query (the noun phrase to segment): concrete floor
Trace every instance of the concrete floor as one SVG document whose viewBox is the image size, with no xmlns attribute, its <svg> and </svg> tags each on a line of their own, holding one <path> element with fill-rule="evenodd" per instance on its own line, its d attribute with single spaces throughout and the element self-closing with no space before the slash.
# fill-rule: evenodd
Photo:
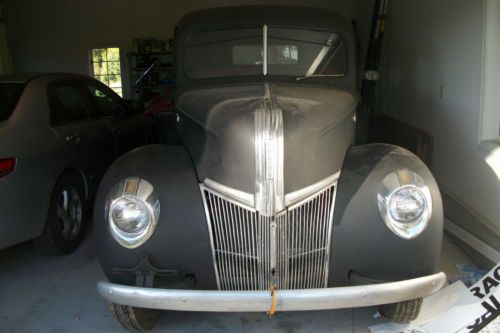
<svg viewBox="0 0 500 333">
<path fill-rule="evenodd" d="M 82 245 L 75 253 L 62 257 L 48 257 L 38 253 L 30 242 L 6 249 L 0 251 L 0 332 L 124 332 L 110 314 L 107 304 L 96 292 L 96 282 L 104 278 L 97 259 L 92 238 L 90 232 Z M 290 333 L 309 332 L 349 332 L 364 333 L 369 332 L 368 326 L 384 321 L 380 319 L 373 319 L 376 308 L 353 309 L 286 313 L 278 313 L 273 319 L 262 313 L 204 313 L 166 312 L 153 332 L 284 332 Z M 449 275 L 457 275 L 455 263 L 467 263 L 471 261 L 449 239 L 445 238 L 441 263 L 442 269 Z"/>
</svg>

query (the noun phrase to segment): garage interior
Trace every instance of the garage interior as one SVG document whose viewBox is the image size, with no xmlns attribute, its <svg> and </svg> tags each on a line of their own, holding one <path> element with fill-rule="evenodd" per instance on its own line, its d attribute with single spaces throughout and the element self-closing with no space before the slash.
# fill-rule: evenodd
<svg viewBox="0 0 500 333">
<path fill-rule="evenodd" d="M 500 43 L 500 2 L 496 0 L 391 0 L 386 21 L 375 94 L 369 140 L 399 145 L 422 157 L 436 179 L 442 196 L 445 219 L 445 230 L 440 267 L 450 278 L 459 276 L 457 265 L 468 265 L 487 271 L 500 262 Z M 359 37 L 360 71 L 364 69 L 369 44 L 375 1 L 321 0 L 261 1 L 253 0 L 188 0 L 180 2 L 157 0 L 0 0 L 0 73 L 68 72 L 99 77 L 111 83 L 110 73 L 96 73 L 93 64 L 93 50 L 119 49 L 118 73 L 121 82 L 112 88 L 125 98 L 137 100 L 144 97 L 135 90 L 137 56 L 142 39 L 155 39 L 158 49 L 169 50 L 169 41 L 180 18 L 192 11 L 205 8 L 246 5 L 279 5 L 306 6 L 338 11 L 355 21 Z M 49 257 L 38 253 L 30 241 L 0 250 L 0 332 L 122 332 L 121 328 L 114 322 L 106 302 L 96 293 L 96 282 L 105 278 L 96 255 L 91 224 L 89 220 L 83 243 L 74 253 L 61 257 Z M 281 312 L 271 319 L 265 314 L 167 312 L 152 332 L 369 332 L 369 326 L 382 322 L 375 314 L 376 308 L 367 308 L 325 311 Z M 172 77 L 167 75 L 150 84 L 167 95 L 171 94 Z M 171 61 L 166 50 L 158 59 L 165 68 Z"/>
</svg>

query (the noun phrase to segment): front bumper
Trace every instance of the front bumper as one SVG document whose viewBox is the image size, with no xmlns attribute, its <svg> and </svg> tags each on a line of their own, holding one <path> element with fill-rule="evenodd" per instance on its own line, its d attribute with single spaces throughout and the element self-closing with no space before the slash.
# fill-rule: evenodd
<svg viewBox="0 0 500 333">
<path fill-rule="evenodd" d="M 223 291 L 201 290 L 183 290 L 148 288 L 120 285 L 102 281 L 98 283 L 98 290 L 101 295 L 110 302 L 137 307 L 166 310 L 217 312 L 264 312 L 270 310 L 274 301 L 276 311 L 323 310 L 328 309 L 351 308 L 393 303 L 427 296 L 437 291 L 443 287 L 446 281 L 446 275 L 442 272 L 436 274 L 408 280 L 370 285 L 314 289 L 290 290 L 277 290 L 274 296 L 271 291 Z"/>
</svg>

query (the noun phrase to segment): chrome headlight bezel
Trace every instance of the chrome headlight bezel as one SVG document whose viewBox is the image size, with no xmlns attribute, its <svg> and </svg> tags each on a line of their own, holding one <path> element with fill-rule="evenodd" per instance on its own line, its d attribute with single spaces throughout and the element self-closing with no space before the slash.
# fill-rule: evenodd
<svg viewBox="0 0 500 333">
<path fill-rule="evenodd" d="M 113 238 L 123 247 L 131 249 L 139 247 L 147 241 L 153 234 L 158 224 L 160 212 L 160 202 L 154 190 L 154 187 L 146 180 L 135 177 L 131 177 L 123 180 L 118 183 L 113 187 L 108 196 L 106 204 L 106 217 L 108 222 L 109 230 Z M 145 207 L 147 216 L 147 223 L 145 227 L 135 232 L 128 232 L 119 227 L 114 220 L 113 214 L 113 210 L 117 204 L 124 199 L 136 202 Z"/>
<path fill-rule="evenodd" d="M 408 169 L 399 169 L 388 174 L 383 180 L 377 195 L 378 206 L 382 218 L 389 229 L 401 238 L 408 239 L 413 239 L 422 233 L 428 226 L 432 213 L 432 197 L 429 187 L 420 175 Z M 421 213 L 416 216 L 405 221 L 395 219 L 390 212 L 389 205 L 393 199 L 403 191 L 412 192 L 415 196 L 419 196 L 422 202 Z"/>
</svg>

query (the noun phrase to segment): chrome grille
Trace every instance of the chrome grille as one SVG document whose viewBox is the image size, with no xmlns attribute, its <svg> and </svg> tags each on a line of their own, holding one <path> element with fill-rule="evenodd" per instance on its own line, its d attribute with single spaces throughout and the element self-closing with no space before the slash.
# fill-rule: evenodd
<svg viewBox="0 0 500 333">
<path fill-rule="evenodd" d="M 253 208 L 238 202 L 201 184 L 211 241 L 218 286 L 220 290 L 267 290 L 274 286 L 280 289 L 326 288 L 328 276 L 328 267 L 336 185 L 331 185 L 305 200 L 289 207 L 281 213 L 270 217 L 262 215 Z"/>
</svg>

